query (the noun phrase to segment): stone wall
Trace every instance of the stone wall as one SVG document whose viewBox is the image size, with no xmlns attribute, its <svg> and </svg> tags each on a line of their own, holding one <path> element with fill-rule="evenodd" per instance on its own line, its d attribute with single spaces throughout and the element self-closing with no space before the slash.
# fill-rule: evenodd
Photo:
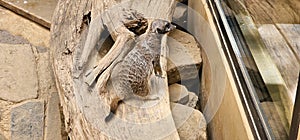
<svg viewBox="0 0 300 140">
<path fill-rule="evenodd" d="M 59 99 L 53 76 L 49 55 L 49 40 L 50 34 L 49 30 L 43 28 L 1 7 L 0 8 L 0 89 L 0 139 L 44 139 L 48 140 L 57 139 L 66 139 L 66 137 L 63 126 L 59 102 Z"/>
</svg>

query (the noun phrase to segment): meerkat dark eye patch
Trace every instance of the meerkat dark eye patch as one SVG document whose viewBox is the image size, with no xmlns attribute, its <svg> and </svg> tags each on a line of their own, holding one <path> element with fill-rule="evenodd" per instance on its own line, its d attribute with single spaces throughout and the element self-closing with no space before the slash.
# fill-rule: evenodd
<svg viewBox="0 0 300 140">
<path fill-rule="evenodd" d="M 165 25 L 165 29 L 171 28 L 169 27 L 171 26 L 170 23 L 168 23 Z"/>
<path fill-rule="evenodd" d="M 160 30 L 162 29 L 157 28 L 157 33 L 161 34 L 165 34 L 167 32 L 164 30 Z"/>
</svg>

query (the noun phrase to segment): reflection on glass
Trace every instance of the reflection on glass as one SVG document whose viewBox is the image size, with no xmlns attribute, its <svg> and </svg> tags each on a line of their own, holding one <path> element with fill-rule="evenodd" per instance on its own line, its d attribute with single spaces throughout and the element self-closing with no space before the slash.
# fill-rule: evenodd
<svg viewBox="0 0 300 140">
<path fill-rule="evenodd" d="M 270 128 L 275 139 L 287 139 L 289 132 L 294 101 L 295 100 L 300 63 L 300 9 L 295 5 L 300 4 L 300 0 L 221 0 L 222 7 L 225 13 L 228 22 L 236 40 L 238 40 L 238 48 L 241 54 L 243 61 L 255 90 L 257 96 L 260 108 L 263 113 L 267 123 Z"/>
</svg>

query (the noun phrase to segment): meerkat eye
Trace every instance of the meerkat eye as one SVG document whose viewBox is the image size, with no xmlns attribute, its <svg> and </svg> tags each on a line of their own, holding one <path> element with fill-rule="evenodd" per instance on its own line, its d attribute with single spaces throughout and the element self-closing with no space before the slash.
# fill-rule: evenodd
<svg viewBox="0 0 300 140">
<path fill-rule="evenodd" d="M 163 30 L 158 28 L 156 29 L 157 33 L 162 34 L 163 34 Z"/>
<path fill-rule="evenodd" d="M 164 26 L 167 28 L 170 28 L 170 23 L 168 23 Z"/>
</svg>

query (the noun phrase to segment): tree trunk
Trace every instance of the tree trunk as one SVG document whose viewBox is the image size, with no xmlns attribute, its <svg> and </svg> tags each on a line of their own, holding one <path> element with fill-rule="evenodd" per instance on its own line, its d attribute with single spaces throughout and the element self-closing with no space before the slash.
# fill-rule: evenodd
<svg viewBox="0 0 300 140">
<path fill-rule="evenodd" d="M 151 91 L 159 97 L 159 100 L 152 100 L 140 101 L 138 106 L 132 106 L 129 104 L 121 104 L 118 108 L 113 120 L 105 123 L 105 119 L 109 113 L 109 103 L 111 99 L 109 95 L 110 89 L 106 85 L 110 75 L 113 65 L 127 52 L 131 49 L 127 44 L 134 40 L 134 34 L 127 29 L 124 25 L 124 17 L 129 16 L 135 13 L 126 10 L 132 11 L 136 10 L 138 13 L 142 13 L 145 18 L 150 19 L 160 19 L 171 20 L 173 12 L 175 8 L 175 0 L 131 0 L 127 1 L 117 0 L 88 0 L 84 1 L 78 0 L 60 0 L 55 10 L 51 28 L 51 51 L 53 62 L 53 66 L 60 95 L 61 104 L 63 108 L 66 129 L 71 139 L 179 139 L 170 109 L 167 79 L 166 72 L 166 56 L 167 52 L 166 43 L 166 37 L 163 38 L 162 45 L 162 51 L 160 62 L 163 67 L 163 78 L 154 76 L 149 79 L 152 82 Z M 103 43 L 108 38 L 107 29 L 114 41 L 113 45 L 105 55 L 101 55 L 106 52 Z"/>
</svg>

